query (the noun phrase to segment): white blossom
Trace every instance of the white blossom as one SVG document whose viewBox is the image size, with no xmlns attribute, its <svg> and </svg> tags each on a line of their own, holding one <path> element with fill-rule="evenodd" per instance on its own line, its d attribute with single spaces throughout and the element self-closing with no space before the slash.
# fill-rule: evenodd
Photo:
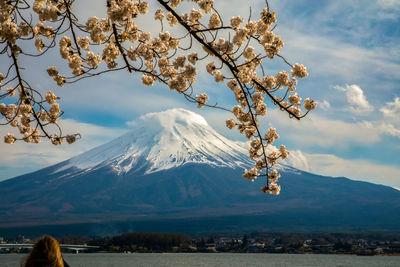
<svg viewBox="0 0 400 267">
<path fill-rule="evenodd" d="M 219 27 L 221 25 L 221 21 L 219 16 L 217 15 L 219 14 L 213 13 L 210 17 L 209 23 L 208 27 L 212 29 Z"/>
<path fill-rule="evenodd" d="M 272 144 L 275 140 L 279 138 L 279 137 L 278 133 L 277 133 L 275 128 L 269 128 L 269 129 L 265 135 L 264 138 L 267 142 L 268 144 Z"/>
<path fill-rule="evenodd" d="M 232 129 L 237 125 L 237 124 L 233 118 L 226 120 L 226 124 L 227 128 Z"/>
<path fill-rule="evenodd" d="M 4 142 L 8 144 L 14 144 L 14 143 L 16 140 L 15 136 L 12 134 L 8 133 L 4 138 Z"/>
<path fill-rule="evenodd" d="M 304 101 L 304 108 L 308 111 L 312 110 L 316 108 L 317 104 L 315 101 L 308 98 L 307 97 Z"/>
<path fill-rule="evenodd" d="M 299 94 L 295 93 L 294 94 L 289 96 L 289 103 L 290 101 L 291 105 L 298 106 L 301 104 L 301 97 L 297 95 Z"/>
<path fill-rule="evenodd" d="M 208 97 L 206 93 L 202 93 L 202 94 L 196 96 L 196 99 L 198 103 L 198 106 L 197 107 L 199 108 L 203 107 L 206 103 L 208 99 Z"/>
<path fill-rule="evenodd" d="M 308 76 L 308 74 L 305 66 L 301 64 L 296 63 L 292 69 L 291 74 L 293 75 L 291 76 L 296 76 L 300 78 L 303 78 Z"/>
<path fill-rule="evenodd" d="M 249 181 L 254 181 L 259 175 L 259 174 L 256 168 L 253 168 L 249 170 L 246 169 L 243 175 L 242 174 L 243 178 L 245 178 L 251 180 Z"/>
<path fill-rule="evenodd" d="M 154 84 L 155 80 L 155 79 L 152 75 L 144 74 L 142 77 L 142 81 L 143 85 L 148 86 L 152 86 Z"/>
<path fill-rule="evenodd" d="M 237 29 L 239 26 L 244 20 L 244 19 L 238 16 L 236 17 L 232 17 L 231 20 L 231 25 L 233 29 Z"/>
</svg>

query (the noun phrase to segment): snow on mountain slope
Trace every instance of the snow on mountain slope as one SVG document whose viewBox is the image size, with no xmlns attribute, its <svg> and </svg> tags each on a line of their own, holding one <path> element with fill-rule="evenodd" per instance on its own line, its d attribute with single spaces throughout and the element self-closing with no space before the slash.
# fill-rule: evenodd
<svg viewBox="0 0 400 267">
<path fill-rule="evenodd" d="M 120 174 L 141 169 L 146 173 L 151 173 L 176 167 L 189 163 L 203 163 L 215 166 L 238 167 L 242 168 L 248 166 L 250 162 L 247 151 L 243 146 L 224 137 L 211 128 L 203 117 L 193 112 L 182 109 L 172 109 L 157 113 L 150 113 L 143 116 L 134 123 L 134 130 L 114 140 L 68 160 L 57 172 L 75 167 L 79 171 L 88 171 L 106 166 L 110 167 Z"/>
</svg>

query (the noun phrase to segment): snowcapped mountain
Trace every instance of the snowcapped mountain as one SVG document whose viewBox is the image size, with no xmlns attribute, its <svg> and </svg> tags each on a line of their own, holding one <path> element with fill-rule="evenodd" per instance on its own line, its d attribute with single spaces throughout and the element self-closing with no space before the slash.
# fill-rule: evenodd
<svg viewBox="0 0 400 267">
<path fill-rule="evenodd" d="M 91 171 L 108 166 L 119 174 L 131 172 L 140 172 L 148 174 L 181 166 L 190 163 L 199 163 L 214 166 L 234 168 L 238 167 L 242 168 L 250 164 L 247 150 L 242 146 L 222 136 L 209 126 L 205 119 L 198 114 L 184 109 L 171 109 L 163 112 L 146 114 L 134 123 L 134 130 L 108 143 L 95 148 L 87 152 L 72 158 L 64 163 L 55 173 L 67 170 L 77 173 Z"/>
<path fill-rule="evenodd" d="M 242 177 L 243 168 L 251 166 L 245 144 L 231 141 L 219 134 L 208 125 L 204 118 L 197 114 L 183 109 L 173 109 L 162 112 L 146 114 L 134 123 L 132 131 L 108 143 L 65 161 L 38 171 L 0 182 L 0 235 L 10 227 L 51 224 L 53 225 L 96 222 L 108 223 L 119 221 L 132 222 L 134 231 L 173 231 L 165 226 L 165 220 L 173 220 L 177 231 L 185 232 L 189 227 L 194 233 L 201 229 L 215 233 L 229 228 L 252 231 L 340 231 L 396 230 L 400 229 L 400 192 L 389 187 L 342 178 L 324 177 L 281 165 L 281 196 L 264 195 L 259 191 L 265 182 L 262 178 L 252 183 Z"/>
</svg>

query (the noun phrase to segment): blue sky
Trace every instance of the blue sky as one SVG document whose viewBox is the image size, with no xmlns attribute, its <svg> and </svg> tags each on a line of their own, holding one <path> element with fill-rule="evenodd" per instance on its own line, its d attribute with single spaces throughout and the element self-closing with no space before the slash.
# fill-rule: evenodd
<svg viewBox="0 0 400 267">
<path fill-rule="evenodd" d="M 286 43 L 280 52 L 292 63 L 298 62 L 307 66 L 309 77 L 299 82 L 298 91 L 303 98 L 310 97 L 318 101 L 320 108 L 299 122 L 292 120 L 269 104 L 268 115 L 263 121 L 264 127 L 276 127 L 281 137 L 278 144 L 282 143 L 298 157 L 292 164 L 304 170 L 330 176 L 342 176 L 384 184 L 400 188 L 400 48 L 400 0 L 369 0 L 361 1 L 269 0 L 270 6 L 277 13 L 278 23 L 275 33 L 279 34 Z M 140 84 L 140 76 L 123 73 L 114 73 L 94 79 L 89 79 L 58 89 L 44 71 L 48 66 L 55 65 L 62 69 L 65 62 L 51 60 L 56 57 L 50 56 L 40 60 L 24 59 L 24 74 L 30 82 L 44 92 L 51 90 L 61 97 L 60 103 L 65 112 L 64 127 L 67 132 L 79 132 L 84 136 L 81 141 L 69 146 L 55 147 L 49 144 L 36 145 L 21 143 L 13 145 L 0 144 L 2 155 L 0 159 L 0 181 L 56 163 L 114 138 L 129 130 L 128 123 L 143 114 L 178 107 L 182 107 L 199 113 L 204 116 L 215 129 L 231 139 L 245 141 L 241 135 L 225 128 L 225 121 L 231 114 L 204 108 L 200 110 L 188 103 L 179 95 L 160 85 L 145 87 Z M 211 103 L 218 102 L 221 106 L 229 107 L 233 105 L 231 92 L 223 86 L 212 83 L 207 76 L 200 76 L 197 84 L 198 88 L 209 93 Z M 248 16 L 249 10 L 241 0 L 216 0 L 216 7 L 224 10 L 227 18 L 234 15 Z M 84 1 L 78 10 L 79 15 L 86 16 L 92 12 L 102 13 L 102 6 L 91 6 L 89 1 Z M 277 58 L 267 68 L 273 74 L 288 67 Z M 264 6 L 264 0 L 248 1 L 257 14 Z M 8 133 L 8 129 L 1 128 L 0 134 Z M 6 66 L 2 61 L 0 67 L 3 72 Z"/>
</svg>

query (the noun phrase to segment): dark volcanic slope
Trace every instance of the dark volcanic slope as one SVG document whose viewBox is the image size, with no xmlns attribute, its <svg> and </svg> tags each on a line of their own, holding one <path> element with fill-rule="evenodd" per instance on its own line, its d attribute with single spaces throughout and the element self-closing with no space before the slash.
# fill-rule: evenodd
<svg viewBox="0 0 400 267">
<path fill-rule="evenodd" d="M 241 177 L 242 170 L 222 167 L 213 167 L 202 164 L 187 164 L 180 167 L 145 175 L 136 172 L 119 175 L 106 167 L 92 172 L 81 173 L 70 178 L 62 173 L 51 174 L 53 167 L 5 181 L 0 183 L 0 227 L 6 227 L 22 225 L 49 224 L 102 221 L 129 220 L 152 220 L 174 218 L 210 217 L 236 215 L 256 216 L 260 216 L 265 219 L 267 229 L 274 229 L 274 223 L 280 223 L 275 227 L 306 228 L 349 229 L 400 230 L 400 192 L 389 187 L 351 180 L 346 178 L 330 178 L 293 170 L 282 172 L 281 184 L 283 189 L 278 197 L 260 194 L 261 181 L 252 183 Z M 258 222 L 261 228 L 263 222 Z"/>
<path fill-rule="evenodd" d="M 243 146 L 220 135 L 200 115 L 181 109 L 174 109 L 163 112 L 147 114 L 137 121 L 132 131 L 103 145 L 56 165 L 0 183 L 0 227 L 93 222 L 104 222 L 121 220 L 140 221 L 153 221 L 171 219 L 193 219 L 210 220 L 217 217 L 222 228 L 227 225 L 227 216 L 236 216 L 237 225 L 251 226 L 255 229 L 278 229 L 290 231 L 297 229 L 331 229 L 400 230 L 400 191 L 384 186 L 341 178 L 328 178 L 288 168 L 283 171 L 280 181 L 282 187 L 281 196 L 264 195 L 259 191 L 263 181 L 252 183 L 241 177 L 244 166 L 249 166 L 247 151 Z"/>
</svg>

